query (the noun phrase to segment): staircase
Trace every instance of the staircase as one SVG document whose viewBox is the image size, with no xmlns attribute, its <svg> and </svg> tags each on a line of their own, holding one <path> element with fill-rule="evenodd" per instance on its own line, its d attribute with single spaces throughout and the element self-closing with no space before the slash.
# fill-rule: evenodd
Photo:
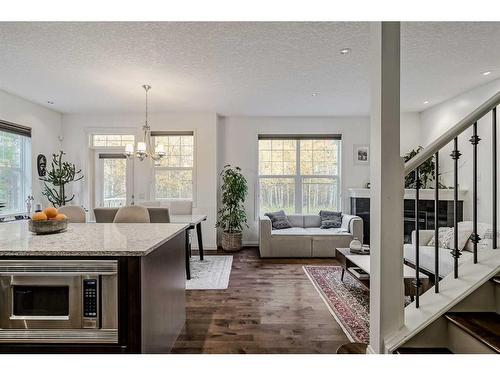
<svg viewBox="0 0 500 375">
<path fill-rule="evenodd" d="M 439 168 L 439 151 L 449 143 L 453 142 L 453 150 L 450 155 L 454 163 L 454 244 L 451 253 L 454 259 L 453 272 L 442 279 L 437 278 L 433 288 L 420 295 L 419 240 L 419 220 L 416 221 L 415 250 L 415 286 L 417 291 L 414 302 L 405 308 L 405 325 L 385 342 L 387 353 L 409 354 L 494 353 L 500 354 L 500 254 L 497 242 L 497 204 L 498 179 L 497 170 L 497 107 L 500 103 L 500 91 L 454 126 L 405 165 L 405 175 L 415 173 L 415 217 L 419 218 L 419 191 L 421 187 L 419 171 L 419 167 L 430 158 L 434 158 L 437 175 Z M 477 250 L 481 239 L 478 234 L 477 209 L 477 180 L 477 167 L 478 163 L 477 148 L 481 140 L 478 134 L 478 120 L 491 112 L 492 123 L 491 156 L 493 165 L 491 194 L 492 200 L 492 245 L 488 248 Z M 458 162 L 462 154 L 458 148 L 458 137 L 470 127 L 474 131 L 470 141 L 473 150 L 472 171 L 473 186 L 472 193 L 472 212 L 473 232 L 471 238 L 473 245 L 473 257 L 468 261 L 460 259 L 462 251 L 458 245 Z M 439 184 L 435 181 L 435 211 L 434 234 L 438 238 L 438 221 Z M 439 243 L 435 240 L 435 275 L 439 275 Z M 482 141 L 481 147 L 488 147 Z"/>
</svg>

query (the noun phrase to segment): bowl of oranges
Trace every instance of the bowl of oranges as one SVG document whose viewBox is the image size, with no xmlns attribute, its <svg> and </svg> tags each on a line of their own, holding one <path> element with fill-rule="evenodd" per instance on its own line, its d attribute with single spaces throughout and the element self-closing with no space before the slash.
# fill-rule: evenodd
<svg viewBox="0 0 500 375">
<path fill-rule="evenodd" d="M 46 234 L 57 233 L 62 231 L 67 230 L 68 220 L 65 214 L 59 213 L 57 209 L 53 207 L 46 207 L 43 211 L 35 212 L 29 221 L 29 230 L 34 233 L 39 234 Z"/>
</svg>

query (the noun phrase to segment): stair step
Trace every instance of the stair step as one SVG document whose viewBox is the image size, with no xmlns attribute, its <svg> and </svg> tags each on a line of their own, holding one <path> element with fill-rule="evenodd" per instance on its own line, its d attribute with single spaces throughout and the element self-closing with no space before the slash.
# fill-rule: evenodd
<svg viewBox="0 0 500 375">
<path fill-rule="evenodd" d="M 497 277 L 494 277 L 490 280 L 497 284 L 500 284 L 500 276 L 495 276 Z"/>
<path fill-rule="evenodd" d="M 500 353 L 500 314 L 493 312 L 450 312 L 445 314 L 445 318 L 490 348 L 497 353 Z"/>
<path fill-rule="evenodd" d="M 397 354 L 453 354 L 453 352 L 449 349 L 445 347 L 433 347 L 429 348 L 415 347 L 402 347 L 397 349 L 394 353 Z"/>
</svg>

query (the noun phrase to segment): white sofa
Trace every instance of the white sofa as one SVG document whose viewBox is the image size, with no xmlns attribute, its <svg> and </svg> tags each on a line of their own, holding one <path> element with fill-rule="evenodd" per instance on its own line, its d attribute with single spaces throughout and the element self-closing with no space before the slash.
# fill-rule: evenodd
<svg viewBox="0 0 500 375">
<path fill-rule="evenodd" d="M 426 246 L 434 234 L 434 230 L 420 230 L 419 264 L 422 269 L 431 275 L 435 275 L 435 246 Z M 473 223 L 469 221 L 458 222 L 459 241 L 466 243 L 459 259 L 459 264 L 466 262 L 472 262 L 473 254 L 473 244 L 469 237 L 472 232 Z M 439 277 L 442 278 L 453 272 L 454 260 L 451 254 L 451 249 L 447 248 L 438 248 L 439 254 Z M 492 225 L 485 223 L 478 223 L 478 233 L 481 239 L 478 245 L 478 251 L 492 248 Z M 415 231 L 413 231 L 410 244 L 404 244 L 404 259 L 412 265 L 415 265 Z"/>
<path fill-rule="evenodd" d="M 434 230 L 420 230 L 419 233 L 420 238 L 419 240 L 420 244 L 419 259 L 419 265 L 422 270 L 432 275 L 435 274 L 435 246 L 425 246 L 430 241 L 434 234 Z M 454 259 L 451 254 L 451 250 L 447 248 L 439 248 L 439 276 L 442 278 L 453 272 Z M 412 265 L 415 265 L 416 256 L 415 251 L 415 230 L 412 233 L 412 242 L 409 244 L 404 244 L 404 259 Z M 462 251 L 461 257 L 459 259 L 459 263 L 466 261 L 471 261 L 472 253 L 467 251 Z"/>
<path fill-rule="evenodd" d="M 354 236 L 363 242 L 363 222 L 360 217 L 351 215 L 343 215 L 341 228 L 321 229 L 321 219 L 319 215 L 307 215 L 293 214 L 287 216 L 293 228 L 281 229 L 273 229 L 270 218 L 266 216 L 262 216 L 259 221 L 259 244 L 260 256 L 264 258 L 273 257 L 336 257 L 335 248 L 348 247 Z"/>
</svg>

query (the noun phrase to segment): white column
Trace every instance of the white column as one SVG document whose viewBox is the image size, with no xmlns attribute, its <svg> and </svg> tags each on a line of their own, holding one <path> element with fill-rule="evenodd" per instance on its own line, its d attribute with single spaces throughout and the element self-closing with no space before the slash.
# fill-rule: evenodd
<svg viewBox="0 0 500 375">
<path fill-rule="evenodd" d="M 385 353 L 384 341 L 393 333 L 402 327 L 404 321 L 403 250 L 403 204 L 404 190 L 403 161 L 400 155 L 400 22 L 376 22 L 371 25 L 371 45 L 372 49 L 371 62 L 372 67 L 371 78 L 371 113 L 370 136 L 371 157 L 370 168 L 371 195 L 370 206 L 370 244 L 371 248 L 370 267 L 370 342 L 367 352 L 372 353 Z"/>
</svg>

